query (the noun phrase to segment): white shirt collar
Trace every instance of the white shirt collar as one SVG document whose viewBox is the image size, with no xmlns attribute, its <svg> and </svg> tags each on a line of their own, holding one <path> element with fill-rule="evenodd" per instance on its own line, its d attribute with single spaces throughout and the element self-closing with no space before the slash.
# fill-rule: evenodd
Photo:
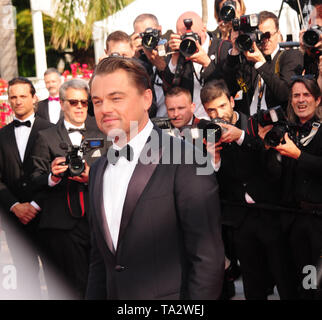
<svg viewBox="0 0 322 320">
<path fill-rule="evenodd" d="M 134 159 L 139 157 L 140 154 L 143 148 L 146 143 L 148 138 L 151 134 L 151 132 L 153 128 L 153 124 L 150 119 L 149 119 L 145 127 L 127 143 L 133 148 L 134 155 Z M 113 148 L 117 150 L 120 150 L 121 148 L 113 142 Z"/>
<path fill-rule="evenodd" d="M 15 116 L 12 118 L 15 120 L 17 120 L 21 122 L 24 122 L 29 120 L 31 122 L 31 126 L 32 125 L 35 119 L 35 115 L 34 113 L 27 118 L 23 120 L 19 119 Z"/>
<path fill-rule="evenodd" d="M 85 123 L 84 123 L 80 126 L 76 126 L 70 123 L 66 120 L 64 120 L 64 123 L 65 127 L 67 130 L 71 128 L 76 129 L 84 129 L 85 127 Z"/>
</svg>

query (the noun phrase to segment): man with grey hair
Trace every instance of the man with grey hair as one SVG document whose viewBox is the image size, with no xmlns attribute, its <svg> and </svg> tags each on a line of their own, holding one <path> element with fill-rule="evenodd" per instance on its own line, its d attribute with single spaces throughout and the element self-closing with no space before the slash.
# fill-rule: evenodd
<svg viewBox="0 0 322 320">
<path fill-rule="evenodd" d="M 49 97 L 43 100 L 38 103 L 37 111 L 37 115 L 42 118 L 55 124 L 57 123 L 59 119 L 63 117 L 62 111 L 60 107 L 59 98 L 59 89 L 62 82 L 61 79 L 61 75 L 57 69 L 53 68 L 50 68 L 45 71 L 44 76 L 44 80 L 46 88 L 49 93 Z"/>
<path fill-rule="evenodd" d="M 90 165 L 99 157 L 106 152 L 106 146 L 87 150 L 83 154 L 80 148 L 90 138 L 100 138 L 104 140 L 104 136 L 101 132 L 85 127 L 85 120 L 87 116 L 89 88 L 85 81 L 78 79 L 73 79 L 62 84 L 59 93 L 61 108 L 64 113 L 64 118 L 59 121 L 56 126 L 42 132 L 38 135 L 33 154 L 34 169 L 33 180 L 36 186 L 42 190 L 38 204 L 42 210 L 39 226 L 39 234 L 43 249 L 44 269 L 50 298 L 58 299 L 67 298 L 57 291 L 55 285 L 56 280 L 48 277 L 49 271 L 54 266 L 55 272 L 61 276 L 64 283 L 71 290 L 68 298 L 83 298 L 87 282 L 87 278 L 89 258 L 89 236 L 87 218 L 88 209 L 87 204 L 87 188 L 89 169 Z M 75 161 L 78 157 L 83 158 L 84 162 L 71 164 L 71 158 Z"/>
</svg>

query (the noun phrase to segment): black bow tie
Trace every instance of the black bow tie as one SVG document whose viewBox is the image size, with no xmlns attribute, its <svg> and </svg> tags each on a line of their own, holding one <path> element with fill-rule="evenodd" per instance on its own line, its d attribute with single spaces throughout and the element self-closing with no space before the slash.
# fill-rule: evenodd
<svg viewBox="0 0 322 320">
<path fill-rule="evenodd" d="M 132 161 L 133 159 L 134 151 L 133 153 L 133 148 L 129 145 L 128 144 L 119 150 L 113 149 L 115 148 L 110 148 L 108 152 L 108 160 L 111 164 L 115 165 L 120 158 L 123 157 L 127 159 L 128 161 Z"/>
<path fill-rule="evenodd" d="M 22 122 L 18 120 L 14 120 L 13 123 L 15 127 L 25 126 L 30 127 L 31 127 L 31 122 L 32 121 L 28 120 L 24 122 Z"/>
<path fill-rule="evenodd" d="M 79 132 L 82 134 L 86 132 L 86 129 L 84 128 L 79 128 L 81 129 L 75 128 L 69 128 L 68 131 L 68 133 Z"/>
<path fill-rule="evenodd" d="M 271 55 L 266 55 L 264 56 L 267 62 L 271 61 L 272 60 Z"/>
</svg>

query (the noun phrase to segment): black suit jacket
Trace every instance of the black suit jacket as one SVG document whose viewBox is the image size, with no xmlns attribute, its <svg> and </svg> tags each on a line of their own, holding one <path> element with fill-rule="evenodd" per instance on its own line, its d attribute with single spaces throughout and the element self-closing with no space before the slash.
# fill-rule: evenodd
<svg viewBox="0 0 322 320">
<path fill-rule="evenodd" d="M 103 156 L 90 170 L 90 222 L 92 241 L 92 248 L 87 295 L 87 299 L 177 299 L 181 298 L 194 299 L 216 299 L 220 296 L 224 269 L 224 255 L 220 229 L 218 187 L 214 175 L 196 175 L 196 165 L 180 164 L 161 164 L 160 162 L 169 151 L 168 146 L 160 145 L 160 147 L 152 147 L 152 153 L 155 163 L 143 165 L 140 161 L 136 166 L 128 186 L 123 211 L 117 249 L 114 253 L 104 212 L 102 194 L 103 174 L 108 164 L 107 159 Z M 177 148 L 188 148 L 188 144 L 168 136 Z M 160 136 L 160 130 L 156 129 Z"/>
<path fill-rule="evenodd" d="M 65 176 L 60 183 L 53 187 L 48 187 L 48 177 L 51 171 L 51 162 L 57 157 L 66 155 L 66 150 L 63 149 L 61 143 L 72 144 L 62 118 L 55 126 L 40 133 L 37 139 L 33 153 L 33 163 L 34 165 L 33 180 L 39 191 L 37 195 L 37 200 L 42 209 L 39 227 L 41 229 L 49 228 L 54 229 L 69 230 L 73 228 L 79 220 L 71 215 L 69 209 L 67 199 L 67 179 Z M 101 155 L 106 153 L 107 145 L 106 141 L 103 149 L 94 149 L 83 156 L 90 167 Z M 84 138 L 106 138 L 100 131 L 95 131 L 88 129 L 84 134 Z M 78 190 L 81 184 L 85 189 L 85 206 L 87 203 L 86 199 L 87 195 L 87 187 L 80 183 L 74 181 L 70 181 L 69 188 Z"/>
<path fill-rule="evenodd" d="M 291 76 L 302 73 L 303 67 L 303 54 L 298 50 L 279 50 L 272 60 L 265 63 L 259 68 L 255 70 L 254 63 L 248 62 L 243 54 L 235 56 L 229 55 L 228 56 L 223 67 L 224 72 L 223 76 L 233 96 L 242 88 L 238 84 L 238 80 L 241 78 L 245 85 L 244 87 L 246 92 L 243 92 L 243 96 L 242 100 L 235 100 L 235 110 L 240 111 L 248 115 L 250 114 L 250 107 L 257 84 L 258 74 L 262 77 L 266 86 L 265 100 L 268 108 L 280 105 L 286 108 L 288 100 L 289 86 L 291 83 Z"/>
<path fill-rule="evenodd" d="M 33 165 L 31 155 L 32 150 L 34 146 L 38 132 L 53 125 L 49 122 L 38 117 L 36 117 L 28 140 L 23 161 L 21 161 L 16 140 L 13 123 L 9 124 L 0 130 L 0 202 L 4 212 L 11 221 L 21 225 L 20 221 L 13 213 L 9 211 L 12 205 L 17 202 L 28 202 L 33 200 L 35 186 L 31 183 L 31 176 L 33 169 Z"/>
</svg>

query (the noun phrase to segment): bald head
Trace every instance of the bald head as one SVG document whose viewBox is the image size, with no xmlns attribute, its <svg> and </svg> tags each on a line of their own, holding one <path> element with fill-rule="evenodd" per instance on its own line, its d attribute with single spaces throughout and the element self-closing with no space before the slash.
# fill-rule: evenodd
<svg viewBox="0 0 322 320">
<path fill-rule="evenodd" d="M 206 38 L 206 27 L 202 21 L 202 19 L 197 13 L 190 11 L 183 13 L 178 19 L 176 25 L 177 33 L 181 35 L 185 34 L 186 32 L 186 28 L 184 24 L 184 20 L 187 19 L 192 19 L 193 23 L 191 28 L 193 32 L 198 33 L 201 39 L 201 44 L 203 44 Z"/>
</svg>

